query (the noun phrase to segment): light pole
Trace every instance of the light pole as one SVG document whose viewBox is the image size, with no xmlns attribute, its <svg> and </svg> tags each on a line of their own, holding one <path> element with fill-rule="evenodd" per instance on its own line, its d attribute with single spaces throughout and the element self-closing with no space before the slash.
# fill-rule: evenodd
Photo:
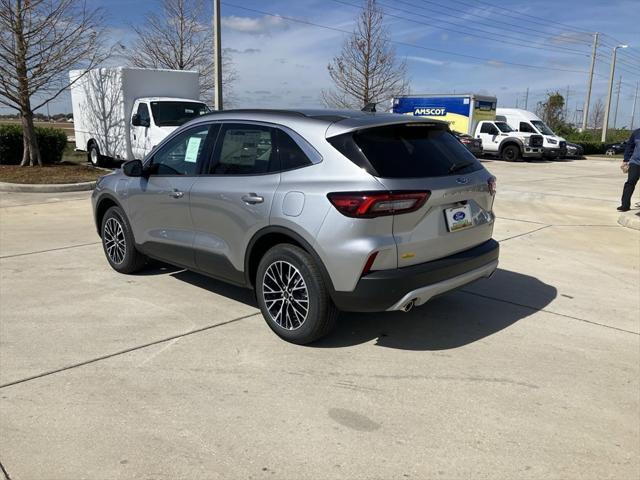
<svg viewBox="0 0 640 480">
<path fill-rule="evenodd" d="M 594 33 L 594 38 L 592 56 L 591 66 L 589 76 L 589 80 L 588 85 L 587 94 L 585 98 L 585 103 L 583 108 L 582 131 L 586 131 L 587 127 L 589 108 L 590 101 L 592 88 L 594 70 L 597 52 L 598 45 L 598 41 L 599 33 Z"/>
<path fill-rule="evenodd" d="M 611 105 L 613 84 L 614 80 L 616 57 L 618 48 L 627 48 L 628 45 L 621 44 L 623 45 L 618 45 L 613 48 L 611 64 L 611 69 L 608 90 L 607 100 L 605 108 L 605 113 L 602 132 L 601 139 L 602 143 L 606 142 L 607 131 L 608 129 L 609 113 Z"/>
<path fill-rule="evenodd" d="M 213 0 L 213 19 L 214 50 L 214 104 L 215 110 L 223 110 L 222 82 L 222 60 L 221 37 L 220 0 Z"/>
</svg>

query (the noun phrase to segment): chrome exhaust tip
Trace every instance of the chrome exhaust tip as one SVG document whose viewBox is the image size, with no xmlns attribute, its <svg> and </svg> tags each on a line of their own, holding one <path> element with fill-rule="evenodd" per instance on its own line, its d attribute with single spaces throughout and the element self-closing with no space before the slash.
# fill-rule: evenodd
<svg viewBox="0 0 640 480">
<path fill-rule="evenodd" d="M 415 299 L 413 299 L 411 300 L 401 307 L 401 310 L 406 313 L 407 313 L 413 309 L 415 303 Z"/>
</svg>

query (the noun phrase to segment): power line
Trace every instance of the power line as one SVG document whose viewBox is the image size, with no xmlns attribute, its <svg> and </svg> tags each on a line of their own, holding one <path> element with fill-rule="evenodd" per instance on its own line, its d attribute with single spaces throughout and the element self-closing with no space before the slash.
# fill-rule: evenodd
<svg viewBox="0 0 640 480">
<path fill-rule="evenodd" d="M 423 46 L 395 40 L 389 40 L 389 42 L 397 45 L 456 56 L 484 62 L 489 62 L 489 65 L 499 66 L 503 65 L 507 65 L 526 68 L 586 74 L 589 72 L 582 70 L 568 69 L 518 63 L 501 60 L 494 58 L 482 57 Z M 334 27 L 332 27 L 300 19 L 285 16 L 243 6 L 224 1 L 223 4 L 227 6 L 282 19 L 290 22 L 299 23 L 326 29 L 346 34 L 351 34 L 354 32 Z"/>
<path fill-rule="evenodd" d="M 594 33 L 576 29 L 575 27 L 559 22 L 547 19 L 543 19 L 539 17 L 532 15 L 520 12 L 516 10 L 506 8 L 502 5 L 498 6 L 481 0 L 476 0 L 477 3 L 483 4 L 499 10 L 500 15 L 509 16 L 512 18 L 518 18 L 513 15 L 514 14 L 521 17 L 526 17 L 534 20 L 528 20 L 529 22 L 546 26 L 550 24 L 555 24 L 562 27 L 566 30 L 570 30 L 577 33 L 585 34 L 590 36 Z M 458 0 L 454 0 L 455 2 L 476 8 L 478 7 Z M 512 12 L 512 15 L 509 14 L 504 12 Z"/>
<path fill-rule="evenodd" d="M 498 28 L 502 30 L 514 31 L 518 34 L 524 30 L 535 32 L 539 35 L 523 34 L 529 36 L 542 36 L 546 39 L 554 32 L 545 31 L 531 28 L 524 25 L 511 23 L 498 20 L 491 20 L 496 23 L 516 27 L 517 30 L 506 29 L 503 27 L 498 27 L 491 25 L 487 25 L 491 28 Z M 435 5 L 441 8 L 445 8 L 447 10 L 456 11 L 451 8 L 430 0 L 420 0 L 421 2 Z M 477 5 L 473 5 L 459 0 L 453 0 L 459 3 L 472 8 L 477 9 Z M 410 4 L 411 6 L 428 10 L 432 10 L 425 7 L 419 7 L 414 4 Z M 474 23 L 478 23 L 486 25 L 486 23 L 480 22 L 474 19 Z M 395 0 L 408 5 L 408 2 L 400 0 Z M 590 43 L 587 41 L 582 41 L 586 46 Z M 503 8 L 500 7 L 502 13 Z M 458 14 L 455 18 L 459 18 Z"/>
<path fill-rule="evenodd" d="M 556 53 L 566 53 L 568 52 L 585 56 L 590 56 L 586 52 L 560 46 L 553 46 L 543 47 L 529 43 L 517 43 L 512 41 L 504 40 L 507 39 L 514 39 L 519 42 L 526 40 L 516 37 L 467 26 L 445 20 L 439 19 L 439 23 L 444 23 L 458 27 L 463 27 L 467 30 L 462 31 L 440 26 L 432 23 L 428 23 L 398 15 L 385 11 L 385 15 L 390 17 L 423 25 L 442 30 L 453 32 L 459 34 L 477 37 L 503 44 L 515 45 L 521 47 L 552 51 Z M 432 17 L 384 3 L 379 1 L 378 3 L 383 6 L 416 16 L 431 19 Z M 338 3 L 360 9 L 363 7 L 359 4 L 355 4 L 347 2 L 343 0 L 330 0 Z M 396 1 L 420 8 L 425 8 L 400 0 Z M 468 30 L 473 30 L 485 34 L 481 35 L 472 33 Z M 489 38 L 485 35 L 491 35 L 498 38 Z M 444 15 L 452 16 L 447 14 Z"/>
</svg>

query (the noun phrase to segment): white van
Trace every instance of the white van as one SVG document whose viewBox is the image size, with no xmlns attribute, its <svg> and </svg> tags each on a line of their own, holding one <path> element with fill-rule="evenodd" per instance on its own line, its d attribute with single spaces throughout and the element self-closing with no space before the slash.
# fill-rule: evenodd
<svg viewBox="0 0 640 480">
<path fill-rule="evenodd" d="M 544 158 L 557 158 L 566 156 L 566 140 L 556 135 L 548 125 L 532 112 L 523 109 L 509 108 L 497 108 L 496 115 L 496 120 L 505 122 L 518 131 L 528 133 L 533 133 L 542 135 L 544 140 L 543 144 L 544 154 Z"/>
<path fill-rule="evenodd" d="M 89 162 L 98 167 L 111 159 L 120 160 L 141 159 L 169 134 L 186 121 L 209 112 L 207 105 L 199 100 L 199 72 L 187 71 L 111 67 L 86 71 L 73 69 L 69 74 L 71 82 L 71 95 L 74 119 L 76 150 L 87 152 Z"/>
</svg>

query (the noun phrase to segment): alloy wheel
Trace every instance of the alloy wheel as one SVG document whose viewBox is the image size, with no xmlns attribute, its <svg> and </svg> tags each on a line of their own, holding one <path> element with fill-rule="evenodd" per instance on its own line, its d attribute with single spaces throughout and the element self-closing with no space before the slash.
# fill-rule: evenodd
<svg viewBox="0 0 640 480">
<path fill-rule="evenodd" d="M 109 258 L 113 263 L 118 264 L 123 263 L 126 253 L 126 242 L 123 228 L 120 222 L 116 218 L 110 217 L 105 223 L 103 235 L 106 252 Z"/>
<path fill-rule="evenodd" d="M 307 286 L 303 277 L 299 270 L 289 262 L 279 260 L 272 263 L 266 270 L 263 278 L 262 291 L 263 298 L 271 319 L 281 327 L 288 330 L 296 330 L 303 325 L 308 316 L 309 310 L 309 298 Z"/>
</svg>

